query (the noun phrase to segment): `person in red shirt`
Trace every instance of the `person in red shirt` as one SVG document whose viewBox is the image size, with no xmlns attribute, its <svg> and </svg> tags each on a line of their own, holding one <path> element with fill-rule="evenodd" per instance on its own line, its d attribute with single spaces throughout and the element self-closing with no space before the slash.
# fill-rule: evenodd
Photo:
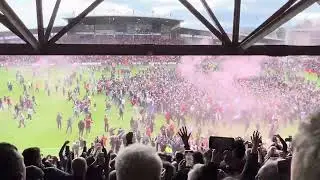
<svg viewBox="0 0 320 180">
<path fill-rule="evenodd" d="M 91 116 L 92 115 L 88 115 L 85 120 L 86 134 L 90 133 L 91 131 L 91 126 L 93 122 Z"/>
<path fill-rule="evenodd" d="M 85 83 L 85 87 L 87 94 L 89 91 L 89 83 Z"/>
<path fill-rule="evenodd" d="M 169 124 L 171 119 L 171 115 L 170 112 L 166 112 L 165 117 L 167 124 Z"/>
<path fill-rule="evenodd" d="M 218 104 L 215 104 L 214 108 L 215 116 L 216 120 L 219 121 L 222 119 L 223 108 Z"/>
<path fill-rule="evenodd" d="M 151 135 L 151 131 L 150 127 L 147 127 L 146 132 L 146 134 L 150 139 Z"/>
<path fill-rule="evenodd" d="M 134 96 L 131 100 L 132 107 L 133 106 L 135 106 L 137 102 L 137 98 L 135 97 Z"/>
<path fill-rule="evenodd" d="M 181 113 L 184 114 L 185 114 L 187 108 L 185 104 L 183 102 L 180 107 Z"/>
<path fill-rule="evenodd" d="M 171 122 L 169 126 L 170 131 L 174 132 L 175 130 L 175 126 L 173 122 Z"/>
<path fill-rule="evenodd" d="M 107 138 L 103 133 L 103 136 L 101 138 L 101 143 L 104 148 L 107 144 Z"/>
</svg>

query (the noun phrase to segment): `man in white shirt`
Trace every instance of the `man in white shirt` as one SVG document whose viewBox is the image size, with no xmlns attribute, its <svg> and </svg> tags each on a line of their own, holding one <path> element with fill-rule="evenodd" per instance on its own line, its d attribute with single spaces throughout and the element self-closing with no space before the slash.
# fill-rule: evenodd
<svg viewBox="0 0 320 180">
<path fill-rule="evenodd" d="M 32 108 L 28 108 L 27 111 L 27 119 L 28 119 L 32 120 L 32 116 L 33 110 Z"/>
<path fill-rule="evenodd" d="M 19 128 L 23 125 L 25 127 L 26 127 L 25 124 L 25 118 L 22 112 L 21 112 L 19 116 Z"/>
</svg>

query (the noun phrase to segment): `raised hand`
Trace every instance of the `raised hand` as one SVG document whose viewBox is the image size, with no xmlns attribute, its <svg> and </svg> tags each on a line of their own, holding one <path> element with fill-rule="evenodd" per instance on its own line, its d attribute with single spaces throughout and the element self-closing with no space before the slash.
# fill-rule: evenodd
<svg viewBox="0 0 320 180">
<path fill-rule="evenodd" d="M 187 129 L 185 126 L 181 128 L 180 129 L 178 133 L 178 134 L 181 138 L 185 146 L 185 148 L 187 151 L 190 147 L 188 142 L 191 135 L 191 133 L 188 133 Z"/>
<path fill-rule="evenodd" d="M 252 150 L 252 152 L 255 152 L 253 153 L 257 152 L 259 145 L 259 144 L 262 140 L 262 138 L 259 132 L 260 131 L 254 131 L 252 137 L 251 135 L 251 140 L 253 145 Z"/>
</svg>

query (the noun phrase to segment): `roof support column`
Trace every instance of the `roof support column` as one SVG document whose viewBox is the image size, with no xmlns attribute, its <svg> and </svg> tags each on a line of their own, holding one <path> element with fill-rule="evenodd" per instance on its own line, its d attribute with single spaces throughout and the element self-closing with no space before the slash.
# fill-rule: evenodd
<svg viewBox="0 0 320 180">
<path fill-rule="evenodd" d="M 49 44 L 52 44 L 56 42 L 57 41 L 71 29 L 76 25 L 88 14 L 100 4 L 104 0 L 95 0 L 92 4 L 76 17 L 70 21 L 68 25 L 65 26 L 65 27 L 49 40 Z"/>
<path fill-rule="evenodd" d="M 201 13 L 196 10 L 187 0 L 179 0 L 194 16 L 205 26 L 223 43 L 221 44 L 230 44 L 229 40 L 222 36 L 222 34 L 208 21 L 205 17 L 201 15 Z"/>
<path fill-rule="evenodd" d="M 37 50 L 39 49 L 39 45 L 37 40 L 29 30 L 15 13 L 7 3 L 6 1 L 2 0 L 0 2 L 0 10 L 10 23 L 21 35 L 21 36 L 25 37 L 22 39 L 27 41 L 26 42 L 30 44 L 35 50 Z"/>
<path fill-rule="evenodd" d="M 220 32 L 224 37 L 226 39 L 231 43 L 231 42 L 228 36 L 221 25 L 219 21 L 215 15 L 212 10 L 207 3 L 206 0 L 201 0 L 202 3 L 207 12 L 212 20 L 215 24 L 217 28 L 218 28 Z"/>
<path fill-rule="evenodd" d="M 301 0 L 295 4 L 289 9 L 283 13 L 278 17 L 273 20 L 255 34 L 254 34 L 245 41 L 243 41 L 240 45 L 240 46 L 242 49 L 246 49 L 248 48 L 256 42 L 260 40 L 264 37 L 272 32 L 301 12 L 312 5 L 318 1 L 316 0 Z"/>
<path fill-rule="evenodd" d="M 55 19 L 57 15 L 58 10 L 61 2 L 61 0 L 56 0 L 56 2 L 52 13 L 45 33 L 45 42 L 48 42 L 48 40 L 50 36 L 54 23 Z"/>
</svg>

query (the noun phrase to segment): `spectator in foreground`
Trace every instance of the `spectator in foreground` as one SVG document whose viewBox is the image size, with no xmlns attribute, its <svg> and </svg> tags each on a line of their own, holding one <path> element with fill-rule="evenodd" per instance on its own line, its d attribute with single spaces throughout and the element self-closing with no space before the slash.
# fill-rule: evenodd
<svg viewBox="0 0 320 180">
<path fill-rule="evenodd" d="M 39 148 L 37 147 L 32 147 L 24 150 L 22 154 L 24 159 L 24 163 L 26 166 L 27 167 L 31 166 L 35 166 L 41 169 L 44 173 L 44 179 L 47 180 L 53 180 L 60 179 L 58 180 L 66 179 L 70 176 L 69 174 L 58 169 L 54 167 L 49 163 L 47 162 L 48 167 L 45 167 L 41 160 L 41 152 Z"/>
<path fill-rule="evenodd" d="M 3 180 L 25 180 L 26 178 L 26 169 L 24 164 L 22 155 L 19 153 L 16 147 L 10 144 L 6 143 L 0 143 L 0 179 Z"/>
<path fill-rule="evenodd" d="M 116 179 L 119 180 L 160 180 L 161 178 L 162 163 L 160 158 L 156 152 L 152 147 L 139 144 L 134 144 L 127 147 L 121 151 L 117 157 L 115 166 L 116 170 Z"/>
<path fill-rule="evenodd" d="M 319 157 L 320 149 L 320 113 L 317 114 L 311 118 L 310 122 L 304 123 L 300 125 L 298 133 L 294 139 L 293 144 L 293 155 L 291 167 L 291 180 L 318 180 L 320 176 L 320 162 L 319 164 L 320 156 Z"/>
<path fill-rule="evenodd" d="M 26 166 L 35 166 L 41 168 L 42 166 L 41 160 L 41 156 L 40 149 L 37 147 L 30 147 L 32 148 L 28 148 L 23 151 L 22 154 L 24 158 L 25 167 Z"/>
<path fill-rule="evenodd" d="M 205 165 L 201 164 L 197 164 L 195 165 L 194 165 L 192 169 L 189 171 L 188 176 L 188 180 L 197 180 L 201 179 L 201 177 L 203 173 L 202 167 Z"/>
<path fill-rule="evenodd" d="M 85 180 L 86 178 L 87 168 L 87 164 L 85 159 L 81 157 L 77 158 L 72 161 L 72 169 L 73 179 L 76 180 Z"/>
</svg>

